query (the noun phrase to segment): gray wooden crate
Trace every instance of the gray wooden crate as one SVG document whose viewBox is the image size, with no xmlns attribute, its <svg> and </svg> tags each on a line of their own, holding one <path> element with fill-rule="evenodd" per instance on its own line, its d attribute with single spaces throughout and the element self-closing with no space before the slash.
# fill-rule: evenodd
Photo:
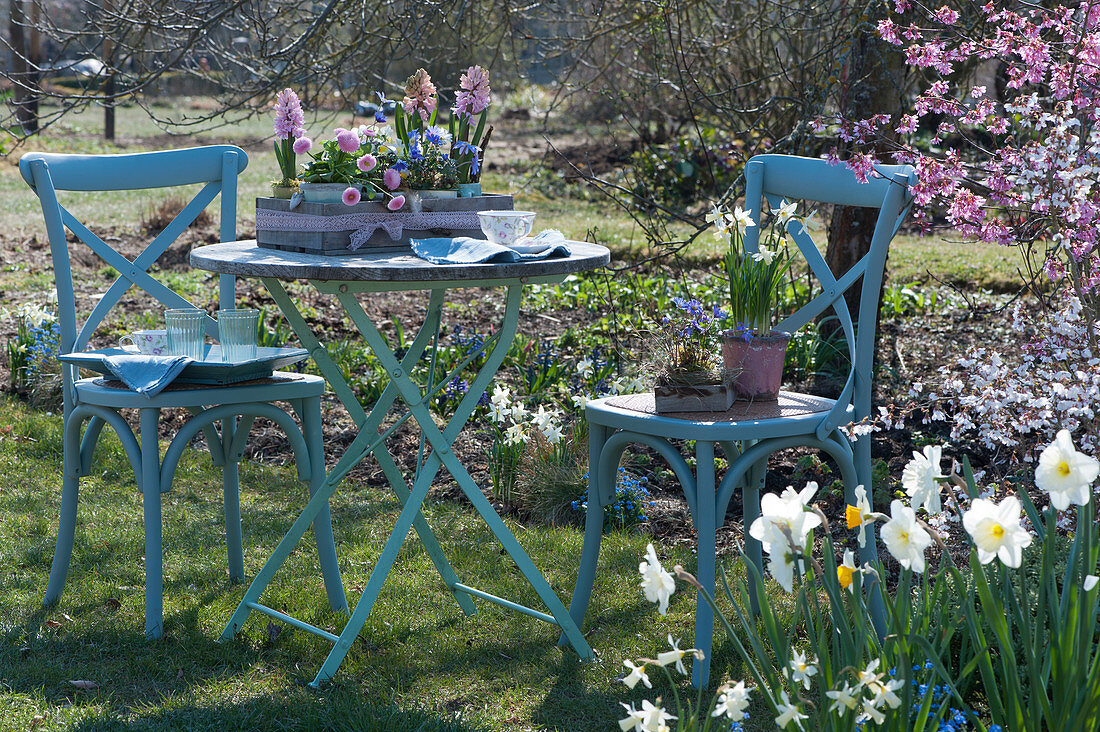
<svg viewBox="0 0 1100 732">
<path fill-rule="evenodd" d="M 368 252 L 409 252 L 412 238 L 467 236 L 485 238 L 480 228 L 459 229 L 403 230 L 402 238 L 395 240 L 383 229 L 377 229 L 362 247 L 356 250 L 347 249 L 354 229 L 339 231 L 304 231 L 266 230 L 257 227 L 256 238 L 259 247 L 330 256 L 349 255 Z M 455 212 L 489 210 L 513 210 L 513 197 L 509 194 L 485 194 L 477 197 L 445 199 L 427 199 L 422 202 L 423 212 Z M 312 215 L 333 216 L 360 213 L 383 213 L 396 219 L 412 217 L 407 211 L 389 212 L 382 202 L 363 201 L 353 206 L 347 206 L 342 203 L 301 203 L 293 212 Z M 261 197 L 256 199 L 257 210 L 290 211 L 289 200 Z"/>
<path fill-rule="evenodd" d="M 735 401 L 735 393 L 732 380 L 726 379 L 720 384 L 654 386 L 655 409 L 658 413 L 677 412 L 719 412 L 728 410 Z"/>
</svg>

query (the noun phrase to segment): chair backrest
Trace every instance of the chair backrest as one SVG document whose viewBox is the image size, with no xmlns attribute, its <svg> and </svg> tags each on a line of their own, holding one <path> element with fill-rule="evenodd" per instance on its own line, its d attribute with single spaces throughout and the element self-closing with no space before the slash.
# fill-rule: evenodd
<svg viewBox="0 0 1100 732">
<path fill-rule="evenodd" d="M 823 291 L 775 327 L 780 330 L 795 332 L 831 308 L 837 317 L 848 347 L 851 370 L 836 405 L 818 428 L 819 438 L 846 420 L 844 413 L 849 405 L 854 406 L 857 420 L 871 416 L 871 381 L 879 299 L 889 244 L 904 219 L 911 202 L 910 187 L 918 181 L 914 169 L 906 165 L 879 165 L 864 183 L 848 168 L 820 159 L 784 155 L 769 154 L 752 157 L 746 164 L 746 210 L 757 225 L 746 230 L 744 241 L 747 250 L 753 252 L 758 249 L 762 215 L 762 202 L 766 199 L 773 212 L 790 202 L 805 201 L 879 209 L 879 214 L 868 253 L 846 272 L 835 277 L 801 220 L 791 219 L 787 225 L 787 233 L 798 248 Z M 844 295 L 861 279 L 858 319 L 853 323 Z"/>
<path fill-rule="evenodd" d="M 192 306 L 186 299 L 146 272 L 220 193 L 220 233 L 222 242 L 236 240 L 237 176 L 248 164 L 246 153 L 236 146 L 221 145 L 177 150 L 117 155 L 84 155 L 29 152 L 19 160 L 20 173 L 40 199 L 51 251 L 58 300 L 59 344 L 62 353 L 82 351 L 110 311 L 131 287 L 139 287 L 167 308 Z M 130 260 L 92 232 L 58 201 L 57 191 L 112 191 L 175 187 L 196 184 L 206 184 L 136 258 Z M 78 320 L 66 228 L 120 275 L 82 322 Z M 234 278 L 222 276 L 219 287 L 220 307 L 234 307 Z M 66 402 L 76 369 L 64 368 Z M 217 337 L 217 322 L 208 317 L 207 334 Z"/>
</svg>

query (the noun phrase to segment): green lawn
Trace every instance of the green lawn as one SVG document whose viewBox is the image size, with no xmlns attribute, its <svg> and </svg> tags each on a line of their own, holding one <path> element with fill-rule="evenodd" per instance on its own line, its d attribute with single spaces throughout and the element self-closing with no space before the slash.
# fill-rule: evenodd
<svg viewBox="0 0 1100 732">
<path fill-rule="evenodd" d="M 33 412 L 7 398 L 0 406 L 0 556 L 0 730 L 41 729 L 271 729 L 276 719 L 282 729 L 477 730 L 607 730 L 620 715 L 620 703 L 671 691 L 658 679 L 656 692 L 628 691 L 619 681 L 622 659 L 653 655 L 666 647 L 665 635 L 690 639 L 695 597 L 678 592 L 665 618 L 637 590 L 637 568 L 648 538 L 635 532 L 607 535 L 586 631 L 600 660 L 581 663 L 573 651 L 558 649 L 552 626 L 480 601 L 475 616 L 466 619 L 447 593 L 415 537 L 407 543 L 366 626 L 333 683 L 318 693 L 307 688 L 329 649 L 327 642 L 253 616 L 235 642 L 215 642 L 245 588 L 228 581 L 224 557 L 220 479 L 202 452 L 188 451 L 171 492 L 164 497 L 165 557 L 165 638 L 155 643 L 144 640 L 142 501 L 117 440 L 105 438 L 91 476 L 83 481 L 76 546 L 66 592 L 57 608 L 41 607 L 52 555 L 59 498 L 60 417 Z M 434 501 L 425 513 L 463 581 L 536 607 L 539 602 L 471 508 Z M 365 583 L 400 507 L 392 495 L 348 481 L 333 499 L 334 524 L 344 581 L 352 604 Z M 243 464 L 241 480 L 247 572 L 255 573 L 303 503 L 303 488 L 290 468 Z M 326 628 L 338 628 L 342 618 L 328 610 L 312 549 L 304 542 L 265 596 L 266 603 Z M 568 603 L 581 545 L 579 529 L 509 524 L 557 592 Z M 659 550 L 666 564 L 695 562 L 683 546 Z M 733 660 L 728 645 L 715 658 L 719 675 Z M 98 688 L 79 692 L 70 681 L 92 681 Z"/>
</svg>

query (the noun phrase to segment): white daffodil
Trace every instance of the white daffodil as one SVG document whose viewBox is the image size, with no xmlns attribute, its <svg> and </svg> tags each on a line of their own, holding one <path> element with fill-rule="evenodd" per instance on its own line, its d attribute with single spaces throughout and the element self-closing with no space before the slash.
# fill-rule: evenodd
<svg viewBox="0 0 1100 732">
<path fill-rule="evenodd" d="M 854 553 L 848 548 L 844 553 L 843 559 L 841 564 L 837 566 L 837 571 L 838 581 L 842 587 L 846 589 L 850 592 L 854 592 L 855 587 L 853 580 L 855 573 L 861 571 L 854 563 Z"/>
<path fill-rule="evenodd" d="M 877 705 L 884 703 L 891 709 L 897 709 L 901 704 L 901 699 L 895 692 L 904 687 L 904 682 L 899 679 L 892 679 L 883 683 L 877 682 L 869 687 L 874 695 L 874 700 Z"/>
<path fill-rule="evenodd" d="M 833 714 L 840 715 L 844 713 L 844 709 L 851 710 L 855 710 L 859 704 L 859 700 L 853 692 L 854 691 L 847 680 L 840 689 L 826 691 L 826 696 L 833 700 L 829 710 Z"/>
<path fill-rule="evenodd" d="M 502 422 L 511 412 L 511 395 L 507 388 L 497 387 L 494 391 L 489 401 L 489 413 L 490 417 L 493 422 Z"/>
<path fill-rule="evenodd" d="M 537 429 L 544 430 L 554 420 L 554 414 L 546 410 L 545 406 L 539 405 L 537 410 L 532 416 L 532 422 Z"/>
<path fill-rule="evenodd" d="M 524 419 L 527 415 L 528 411 L 525 405 L 520 401 L 516 401 L 511 408 L 511 418 L 518 423 Z"/>
<path fill-rule="evenodd" d="M 670 664 L 674 663 L 677 671 L 682 675 L 686 675 L 687 671 L 683 663 L 683 658 L 688 655 L 696 655 L 702 660 L 703 655 L 701 651 L 693 648 L 689 649 L 679 649 L 677 639 L 675 641 L 669 633 L 668 640 L 672 650 L 659 653 L 656 660 L 657 664 L 663 667 L 667 667 Z"/>
<path fill-rule="evenodd" d="M 863 703 L 863 710 L 856 720 L 857 724 L 862 724 L 869 720 L 874 721 L 875 724 L 881 724 L 885 719 L 885 715 L 878 707 L 874 699 L 866 699 Z"/>
<path fill-rule="evenodd" d="M 1007 567 L 1018 568 L 1022 560 L 1022 550 L 1031 544 L 1033 538 L 1022 526 L 1020 521 L 1021 507 L 1019 500 L 1014 496 L 1008 496 L 999 505 L 990 500 L 978 498 L 973 501 L 970 508 L 963 514 L 962 523 L 977 548 L 979 561 L 983 564 L 990 562 L 995 557 L 999 558 Z"/>
<path fill-rule="evenodd" d="M 792 654 L 788 672 L 789 677 L 794 684 L 802 684 L 805 690 L 810 690 L 812 683 L 811 677 L 815 675 L 818 670 L 815 665 L 817 659 L 807 660 L 806 654 L 795 650 Z"/>
<path fill-rule="evenodd" d="M 735 207 L 733 217 L 737 224 L 739 230 L 742 234 L 747 228 L 750 228 L 756 225 L 750 214 L 746 211 L 739 207 Z"/>
<path fill-rule="evenodd" d="M 646 558 L 639 564 L 639 572 L 642 577 L 640 585 L 648 601 L 658 603 L 658 612 L 663 615 L 667 613 L 669 600 L 675 589 L 675 582 L 671 574 L 662 567 L 651 542 L 647 547 Z"/>
<path fill-rule="evenodd" d="M 803 729 L 802 720 L 808 719 L 808 715 L 802 714 L 798 706 L 792 703 L 786 690 L 785 689 L 780 691 L 780 702 L 777 706 L 779 714 L 775 719 L 776 726 L 780 729 L 785 729 L 793 722 L 797 729 Z"/>
<path fill-rule="evenodd" d="M 745 686 L 744 681 L 740 681 L 732 687 L 726 687 L 720 691 L 715 707 L 711 713 L 711 717 L 725 716 L 732 721 L 739 721 L 743 720 L 749 704 L 749 691 Z"/>
<path fill-rule="evenodd" d="M 562 425 L 556 421 L 551 421 L 544 427 L 540 429 L 541 432 L 546 439 L 551 444 L 556 444 L 561 441 L 563 434 Z"/>
<path fill-rule="evenodd" d="M 1083 589 L 1088 592 L 1095 588 L 1100 581 L 1100 577 L 1091 574 L 1085 576 L 1083 584 Z"/>
<path fill-rule="evenodd" d="M 779 208 L 776 214 L 778 224 L 781 226 L 785 225 L 788 221 L 796 216 L 797 202 L 791 202 Z"/>
<path fill-rule="evenodd" d="M 529 438 L 523 425 L 517 422 L 510 426 L 505 432 L 505 437 L 507 441 L 513 444 L 526 443 Z"/>
<path fill-rule="evenodd" d="M 766 248 L 768 247 L 760 247 L 758 251 L 754 252 L 752 255 L 753 261 L 761 262 L 765 265 L 770 265 L 778 254 L 777 250 Z"/>
<path fill-rule="evenodd" d="M 640 680 L 647 688 L 652 688 L 652 684 L 645 670 L 645 664 L 635 665 L 630 660 L 624 660 L 622 664 L 631 670 L 622 680 L 627 687 L 633 689 Z"/>
<path fill-rule="evenodd" d="M 622 732 L 628 732 L 632 730 L 640 730 L 644 732 L 644 727 L 640 726 L 645 723 L 646 715 L 644 711 L 635 709 L 633 704 L 629 705 L 622 703 L 620 704 L 627 710 L 627 717 L 618 721 Z"/>
<path fill-rule="evenodd" d="M 591 377 L 594 373 L 594 362 L 586 357 L 577 362 L 577 372 L 581 377 L 586 379 Z"/>
<path fill-rule="evenodd" d="M 891 554 L 903 567 L 919 573 L 925 570 L 924 552 L 931 543 L 933 538 L 918 524 L 914 510 L 906 506 L 899 500 L 894 500 L 891 505 L 891 519 L 885 523 L 880 532 L 881 539 Z"/>
<path fill-rule="evenodd" d="M 586 394 L 580 393 L 572 396 L 572 401 L 575 407 L 576 408 L 583 411 L 585 408 L 589 400 L 589 398 Z"/>
<path fill-rule="evenodd" d="M 867 496 L 866 489 L 863 485 L 858 485 L 855 490 L 856 504 L 846 506 L 846 521 L 848 529 L 859 529 L 857 536 L 860 548 L 865 548 L 867 532 L 862 528 L 874 522 L 875 516 L 871 509 L 870 501 Z"/>
<path fill-rule="evenodd" d="M 873 684 L 881 681 L 882 675 L 875 672 L 881 660 L 876 658 L 870 661 L 866 669 L 862 671 L 858 672 L 858 677 L 857 684 L 854 690 L 858 691 L 864 687 L 868 687 Z"/>
<path fill-rule="evenodd" d="M 1079 452 L 1075 449 L 1069 430 L 1063 429 L 1057 433 L 1055 440 L 1042 451 L 1035 472 L 1036 485 L 1050 495 L 1051 504 L 1058 512 L 1067 509 L 1071 504 L 1086 505 L 1091 497 L 1091 485 L 1097 478 L 1100 473 L 1100 461 L 1092 457 Z"/>
<path fill-rule="evenodd" d="M 905 466 L 900 483 L 912 500 L 912 505 L 916 507 L 922 504 L 928 513 L 933 515 L 941 513 L 940 485 L 937 479 L 943 477 L 940 472 L 942 446 L 925 446 L 923 454 L 913 451 L 913 459 Z"/>
<path fill-rule="evenodd" d="M 643 720 L 641 726 L 637 728 L 641 732 L 669 732 L 668 721 L 677 719 L 677 717 L 668 713 L 661 707 L 653 704 L 647 700 L 643 700 L 642 705 Z"/>
<path fill-rule="evenodd" d="M 761 516 L 754 520 L 749 531 L 751 537 L 760 541 L 762 547 L 769 555 L 769 573 L 790 593 L 793 588 L 793 575 L 796 568 L 792 553 L 791 541 L 798 548 L 804 546 L 810 532 L 821 524 L 820 516 L 806 509 L 817 487 L 817 483 L 810 482 L 800 493 L 789 487 L 780 495 L 766 494 L 761 498 Z"/>
</svg>

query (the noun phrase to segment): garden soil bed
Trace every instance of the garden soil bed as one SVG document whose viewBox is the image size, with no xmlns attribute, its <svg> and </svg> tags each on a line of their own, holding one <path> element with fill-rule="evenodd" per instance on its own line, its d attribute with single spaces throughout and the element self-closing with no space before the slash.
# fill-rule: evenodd
<svg viewBox="0 0 1100 732">
<path fill-rule="evenodd" d="M 904 393 L 913 381 L 933 383 L 938 367 L 955 361 L 969 345 L 1004 345 L 1012 336 L 1005 313 L 976 314 L 962 306 L 913 317 L 881 321 L 876 404 L 888 404 L 892 394 Z M 812 451 L 795 449 L 776 454 L 770 461 L 766 489 L 773 492 L 814 479 L 823 486 L 817 499 L 827 516 L 843 517 L 843 500 L 836 490 L 827 489 L 837 476 L 810 456 Z M 649 520 L 639 529 L 666 543 L 695 543 L 685 503 L 675 481 L 658 478 L 649 482 L 653 503 L 647 511 Z M 503 307 L 495 293 L 473 289 L 450 292 L 446 325 L 486 333 L 499 322 L 494 310 Z M 883 508 L 913 450 L 913 434 L 904 430 L 874 433 L 871 448 L 874 459 L 885 462 L 887 481 L 876 489 L 877 506 Z M 393 319 L 416 326 L 425 311 L 426 296 L 415 292 L 389 294 L 364 301 L 365 310 L 385 333 L 393 334 Z M 555 339 L 569 329 L 584 329 L 594 316 L 580 308 L 549 313 L 522 313 L 520 332 L 539 339 Z M 479 485 L 489 486 L 488 450 L 490 439 L 484 425 L 470 424 L 454 448 Z M 332 335 L 353 335 L 337 306 L 311 289 L 303 288 L 296 296 L 314 326 Z M 6 264 L 29 274 L 44 271 L 49 247 L 34 236 L 21 240 L 0 241 Z M 279 464 L 291 459 L 284 435 L 270 424 L 258 419 L 249 442 L 249 459 Z M 331 462 L 354 437 L 353 425 L 341 406 L 330 397 L 324 405 L 325 444 Z M 73 263 L 79 304 L 104 291 L 110 283 L 97 260 L 76 257 Z M 183 269 L 190 247 L 217 240 L 214 229 L 191 230 L 161 259 L 160 268 Z M 415 470 L 419 436 L 413 428 L 401 428 L 390 441 L 389 449 L 407 475 Z M 45 303 L 45 293 L 24 288 L 10 274 L 0 292 L 0 304 L 9 308 L 25 302 Z M 719 540 L 720 551 L 729 551 L 743 540 L 739 498 L 735 496 Z M 386 486 L 382 472 L 374 461 L 365 461 L 350 476 L 365 490 Z M 250 304 L 276 311 L 273 302 L 256 282 L 242 281 L 237 292 Z M 144 238 L 124 231 L 101 232 L 132 257 L 141 248 Z M 440 499 L 465 501 L 449 476 L 440 475 L 433 490 Z M 811 382 L 788 384 L 787 388 L 828 395 L 837 385 Z M 127 296 L 121 304 L 122 311 L 138 314 L 152 305 L 142 298 Z M 172 433 L 187 416 L 182 414 L 166 414 L 162 424 L 165 437 Z M 13 318 L 0 319 L 0 344 L 14 336 Z M 0 384 L 8 384 L 7 364 L 0 364 Z M 112 340 L 106 336 L 93 340 L 93 346 L 107 346 Z M 988 466 L 980 453 L 974 457 L 977 470 Z M 833 521 L 833 531 L 843 531 L 842 520 Z M 217 289 L 211 276 L 211 294 Z"/>
</svg>

